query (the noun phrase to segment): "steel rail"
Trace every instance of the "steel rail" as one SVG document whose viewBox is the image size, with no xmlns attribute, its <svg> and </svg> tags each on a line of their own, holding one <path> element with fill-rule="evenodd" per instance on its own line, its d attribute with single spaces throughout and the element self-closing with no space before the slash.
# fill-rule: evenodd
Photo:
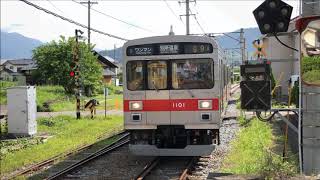
<svg viewBox="0 0 320 180">
<path fill-rule="evenodd" d="M 231 87 L 230 92 L 231 94 L 235 94 L 234 93 L 238 88 L 240 88 L 240 84 L 238 84 L 234 85 L 233 87 Z"/>
<path fill-rule="evenodd" d="M 144 168 L 134 180 L 143 180 L 156 166 L 160 163 L 161 157 L 156 157 L 156 158 L 152 160 L 149 164 L 147 164 Z M 188 176 L 188 172 L 190 172 L 192 166 L 195 161 L 198 157 L 192 157 L 188 162 L 187 166 L 184 168 L 180 176 L 179 175 L 179 180 L 186 180 Z"/>
<path fill-rule="evenodd" d="M 188 171 L 189 173 L 193 164 L 197 158 L 198 157 L 192 157 L 187 166 L 182 173 L 179 178 L 179 180 L 186 180 L 188 176 Z"/>
<path fill-rule="evenodd" d="M 151 171 L 153 169 L 157 166 L 160 161 L 160 157 L 156 157 L 156 158 L 152 160 L 149 164 L 148 163 L 135 179 L 136 180 L 143 180 Z"/>
<path fill-rule="evenodd" d="M 54 179 L 55 179 L 64 175 L 74 169 L 84 164 L 101 156 L 126 144 L 129 143 L 129 133 L 126 133 L 120 137 L 117 141 L 95 152 L 95 153 L 90 155 L 76 163 L 72 164 L 64 169 L 45 179 L 49 180 Z"/>
<path fill-rule="evenodd" d="M 11 179 L 12 179 L 18 176 L 24 175 L 29 173 L 33 171 L 36 171 L 40 169 L 45 166 L 47 166 L 53 164 L 60 159 L 67 157 L 71 155 L 89 148 L 95 144 L 97 142 L 90 144 L 82 146 L 74 150 L 69 151 L 66 153 L 62 153 L 53 157 L 40 162 L 29 166 L 24 168 L 24 169 L 13 172 L 15 173 L 9 174 L 4 178 Z M 106 138 L 107 139 L 113 138 L 113 137 L 121 135 L 127 132 L 123 131 L 119 133 L 118 133 Z M 105 136 L 101 136 L 97 138 L 99 140 L 103 138 Z"/>
</svg>

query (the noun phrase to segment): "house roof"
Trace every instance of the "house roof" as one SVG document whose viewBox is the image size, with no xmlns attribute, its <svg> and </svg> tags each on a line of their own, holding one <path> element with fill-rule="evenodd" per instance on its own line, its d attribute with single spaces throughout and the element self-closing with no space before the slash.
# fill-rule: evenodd
<svg viewBox="0 0 320 180">
<path fill-rule="evenodd" d="M 97 55 L 98 60 L 107 66 L 111 68 L 117 68 L 119 67 L 110 61 L 112 58 L 108 57 L 110 58 L 106 58 L 106 56 L 103 56 L 101 55 L 97 52 L 93 50 L 93 52 L 92 50 L 93 55 Z"/>
<path fill-rule="evenodd" d="M 4 63 L 9 63 L 13 65 L 26 65 L 35 64 L 35 61 L 31 59 L 16 59 L 14 60 L 8 60 Z"/>
</svg>

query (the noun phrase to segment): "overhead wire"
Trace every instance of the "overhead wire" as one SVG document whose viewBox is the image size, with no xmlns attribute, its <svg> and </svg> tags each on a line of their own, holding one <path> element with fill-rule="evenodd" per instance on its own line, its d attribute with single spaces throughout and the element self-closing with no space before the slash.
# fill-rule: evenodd
<svg viewBox="0 0 320 180">
<path fill-rule="evenodd" d="M 120 19 L 113 16 L 107 14 L 96 9 L 92 8 L 90 9 L 98 13 L 110 18 L 123 23 L 136 28 L 152 33 L 156 33 L 154 32 L 153 31 L 143 27 L 136 25 L 126 21 Z M 87 7 L 86 5 L 82 4 L 81 3 L 76 1 L 77 0 L 72 0 L 72 1 L 85 7 Z"/>
<path fill-rule="evenodd" d="M 197 23 L 200 28 L 204 34 L 205 33 L 204 28 L 201 26 L 201 24 L 199 23 L 198 18 L 196 17 L 199 16 L 200 17 L 199 13 L 195 7 L 195 11 L 197 16 L 193 16 Z M 192 12 L 191 9 L 189 9 L 192 15 Z M 201 18 L 200 18 L 201 19 Z"/>
<path fill-rule="evenodd" d="M 184 25 L 185 25 L 185 24 L 179 16 L 177 15 L 176 14 L 171 7 L 167 1 L 168 0 L 163 0 L 168 8 L 175 17 Z"/>
<path fill-rule="evenodd" d="M 61 12 L 61 13 L 65 13 L 61 10 L 50 1 L 52 0 L 47 0 L 51 5 L 52 6 L 57 10 Z"/>
<path fill-rule="evenodd" d="M 53 12 L 41 7 L 26 0 L 19 0 L 21 1 L 31 6 L 32 6 L 37 9 L 43 11 L 48 14 L 50 14 L 63 20 L 76 25 L 82 27 L 86 29 L 88 29 L 88 27 L 87 26 L 77 22 L 73 20 L 57 14 Z M 93 31 L 96 32 L 100 34 L 104 35 L 117 39 L 125 41 L 128 41 L 128 39 L 108 33 L 92 28 L 90 28 L 92 32 Z"/>
<path fill-rule="evenodd" d="M 193 16 L 201 30 L 205 35 L 205 32 L 203 28 L 199 22 L 195 15 Z M 193 14 L 190 8 L 189 9 L 190 13 Z"/>
</svg>

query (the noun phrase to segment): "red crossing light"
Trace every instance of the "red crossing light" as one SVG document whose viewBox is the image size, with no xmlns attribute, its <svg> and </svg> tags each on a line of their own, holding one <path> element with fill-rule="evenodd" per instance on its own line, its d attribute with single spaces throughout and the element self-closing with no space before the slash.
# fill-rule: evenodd
<svg viewBox="0 0 320 180">
<path fill-rule="evenodd" d="M 71 77 L 74 77 L 75 76 L 75 72 L 73 71 L 71 71 L 70 74 Z"/>
</svg>

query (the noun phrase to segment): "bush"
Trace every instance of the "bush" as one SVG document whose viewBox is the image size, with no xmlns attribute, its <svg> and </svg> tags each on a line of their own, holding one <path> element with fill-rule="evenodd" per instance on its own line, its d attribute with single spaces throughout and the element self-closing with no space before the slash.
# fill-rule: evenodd
<svg viewBox="0 0 320 180">
<path fill-rule="evenodd" d="M 312 71 L 304 72 L 302 76 L 304 81 L 311 83 L 313 83 L 320 84 L 320 70 L 310 70 Z"/>
<path fill-rule="evenodd" d="M 307 82 L 312 83 L 320 84 L 320 56 L 314 56 L 312 57 L 304 57 L 302 63 L 302 76 L 303 80 Z"/>
<path fill-rule="evenodd" d="M 122 87 L 120 86 L 116 86 L 112 84 L 111 85 L 107 85 L 109 95 L 118 94 L 122 94 L 119 92 L 122 92 Z"/>
<path fill-rule="evenodd" d="M 302 66 L 302 71 L 305 72 L 313 70 L 320 70 L 320 56 L 315 56 L 311 57 L 303 57 Z"/>
<path fill-rule="evenodd" d="M 53 110 L 50 105 L 46 106 L 48 105 L 37 105 L 37 112 L 52 112 Z"/>
</svg>

